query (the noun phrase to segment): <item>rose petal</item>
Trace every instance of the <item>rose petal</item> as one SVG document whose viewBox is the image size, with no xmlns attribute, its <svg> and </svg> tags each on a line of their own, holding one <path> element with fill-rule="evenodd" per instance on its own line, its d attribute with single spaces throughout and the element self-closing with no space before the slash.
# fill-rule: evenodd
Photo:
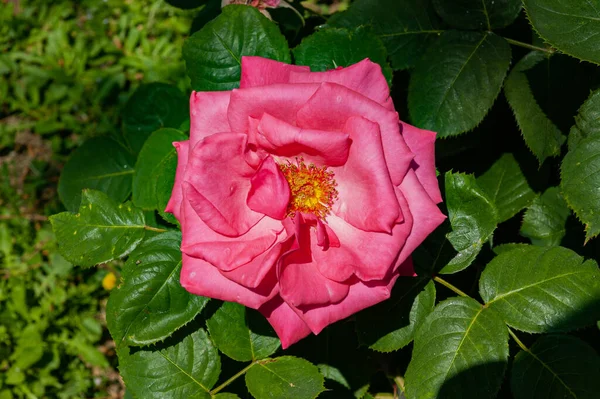
<svg viewBox="0 0 600 399">
<path fill-rule="evenodd" d="M 295 157 L 302 156 L 308 161 L 323 165 L 334 166 L 343 165 L 347 160 L 351 142 L 348 134 L 339 132 L 330 132 L 299 128 L 265 113 L 260 121 L 258 128 L 257 145 L 273 154 L 284 157 Z"/>
<path fill-rule="evenodd" d="M 430 197 L 436 204 L 442 202 L 442 199 L 438 182 L 436 175 L 435 160 L 435 141 L 436 133 L 426 130 L 420 129 L 401 121 L 402 127 L 402 134 L 408 146 L 415 155 L 414 162 L 417 166 L 415 170 L 417 177 L 427 192 Z"/>
<path fill-rule="evenodd" d="M 261 219 L 264 215 L 250 209 L 246 204 L 247 197 L 251 187 L 250 179 L 257 171 L 248 163 L 248 159 L 252 154 L 246 153 L 246 134 L 222 133 L 212 135 L 202 140 L 191 151 L 189 160 L 184 179 L 184 188 L 187 198 L 194 209 L 206 224 L 212 229 L 221 234 L 234 237 L 244 234 Z"/>
<path fill-rule="evenodd" d="M 232 132 L 247 132 L 248 128 L 249 118 L 261 119 L 264 113 L 268 113 L 273 116 L 294 125 L 296 120 L 296 113 L 316 91 L 319 86 L 318 84 L 275 84 L 273 85 L 247 88 L 243 89 L 234 89 L 231 93 L 231 98 L 228 110 L 228 119 Z"/>
<path fill-rule="evenodd" d="M 352 90 L 334 83 L 322 83 L 318 90 L 301 108 L 297 114 L 296 123 L 299 127 L 335 131 L 342 131 L 348 118 L 355 116 L 361 116 L 371 121 L 379 124 L 385 157 L 389 172 L 394 185 L 400 184 L 414 156 L 400 134 L 400 127 L 397 113 L 386 108 L 374 101 Z"/>
<path fill-rule="evenodd" d="M 227 117 L 227 112 L 230 99 L 230 92 L 224 91 L 216 92 L 192 92 L 190 100 L 190 150 L 194 148 L 200 140 L 215 133 L 232 132 Z"/>
<path fill-rule="evenodd" d="M 368 58 L 345 68 L 331 70 L 324 72 L 292 71 L 289 75 L 289 83 L 314 83 L 327 82 L 336 83 L 353 90 L 377 102 L 388 109 L 393 110 L 394 108 L 388 84 L 382 73 L 380 65 L 372 62 Z"/>
<path fill-rule="evenodd" d="M 310 68 L 306 66 L 302 66 L 292 65 L 261 57 L 253 56 L 243 56 L 241 63 L 241 71 L 240 88 L 244 88 L 269 85 L 280 83 L 289 83 L 290 72 L 310 72 Z"/>
<path fill-rule="evenodd" d="M 262 284 L 255 289 L 250 289 L 244 286 L 238 284 L 226 278 L 212 265 L 205 261 L 190 256 L 184 253 L 182 256 L 182 267 L 180 279 L 181 285 L 188 291 L 193 294 L 228 301 L 236 302 L 252 308 L 257 309 L 276 295 L 277 291 L 276 277 L 274 272 L 275 268 L 272 268 L 273 272 L 263 280 Z"/>
<path fill-rule="evenodd" d="M 276 296 L 258 309 L 267 319 L 274 329 L 281 341 L 282 349 L 286 349 L 293 344 L 310 334 L 311 331 L 303 320 L 284 302 L 280 296 Z"/>
<path fill-rule="evenodd" d="M 401 213 L 394 189 L 387 168 L 378 125 L 366 119 L 354 116 L 347 119 L 344 129 L 353 141 L 347 161 L 343 166 L 332 168 L 337 185 L 338 198 L 333 207 L 333 212 L 354 226 L 365 231 L 384 232 L 390 233 L 397 220 L 401 220 Z"/>
<path fill-rule="evenodd" d="M 177 166 L 174 184 L 171 196 L 164 211 L 171 213 L 175 216 L 182 226 L 185 221 L 181 216 L 181 205 L 183 197 L 183 189 L 182 185 L 188 161 L 189 144 L 189 140 L 179 142 L 174 142 L 173 145 L 176 149 L 178 157 L 178 161 Z"/>
<path fill-rule="evenodd" d="M 286 218 L 287 208 L 290 198 L 290 188 L 285 178 L 272 157 L 266 157 L 259 169 L 251 179 L 251 186 L 247 200 L 248 207 L 253 210 L 275 219 L 281 220 Z"/>
</svg>

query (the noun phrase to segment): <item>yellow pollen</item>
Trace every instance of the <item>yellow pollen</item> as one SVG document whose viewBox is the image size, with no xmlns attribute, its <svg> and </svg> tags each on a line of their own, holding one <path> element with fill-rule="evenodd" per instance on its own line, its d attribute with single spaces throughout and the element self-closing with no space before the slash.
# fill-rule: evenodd
<svg viewBox="0 0 600 399">
<path fill-rule="evenodd" d="M 337 198 L 338 194 L 333 172 L 327 170 L 327 166 L 318 167 L 313 164 L 306 165 L 302 158 L 296 160 L 296 164 L 289 163 L 277 165 L 286 179 L 290 188 L 290 199 L 287 210 L 288 216 L 293 217 L 296 212 L 309 213 L 313 214 L 323 220 L 329 213 L 334 202 Z"/>
</svg>

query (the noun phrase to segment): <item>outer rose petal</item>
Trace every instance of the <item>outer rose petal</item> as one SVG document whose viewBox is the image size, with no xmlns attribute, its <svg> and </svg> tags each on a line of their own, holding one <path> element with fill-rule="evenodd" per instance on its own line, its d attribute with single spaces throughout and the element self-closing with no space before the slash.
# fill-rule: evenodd
<svg viewBox="0 0 600 399">
<path fill-rule="evenodd" d="M 436 175 L 435 162 L 435 141 L 436 133 L 426 130 L 420 129 L 401 121 L 402 129 L 402 133 L 405 140 L 411 150 L 415 155 L 414 162 L 418 166 L 415 170 L 417 177 L 427 192 L 430 197 L 436 204 L 442 202 L 442 199 L 438 182 Z"/>
<path fill-rule="evenodd" d="M 182 226 L 185 221 L 181 216 L 181 205 L 183 197 L 183 189 L 182 185 L 188 161 L 189 144 L 189 140 L 179 142 L 174 142 L 173 144 L 177 151 L 178 157 L 178 161 L 174 184 L 171 196 L 164 211 L 171 213 L 175 216 Z"/>
<path fill-rule="evenodd" d="M 291 345 L 310 334 L 311 331 L 303 320 L 282 300 L 280 296 L 276 296 L 258 309 L 268 320 L 273 327 L 281 341 L 282 348 L 286 349 Z"/>
<path fill-rule="evenodd" d="M 251 188 L 248 194 L 247 204 L 249 208 L 257 212 L 262 213 L 272 218 L 280 220 L 285 219 L 290 196 L 290 188 L 284 176 L 277 166 L 272 157 L 266 157 L 259 169 L 251 179 Z"/>
<path fill-rule="evenodd" d="M 292 71 L 289 75 L 289 83 L 314 83 L 327 82 L 336 83 L 353 90 L 377 102 L 389 110 L 394 110 L 393 102 L 390 96 L 390 90 L 387 82 L 382 73 L 380 65 L 372 62 L 368 59 L 363 60 L 346 68 L 335 69 L 323 72 Z"/>
<path fill-rule="evenodd" d="M 192 92 L 190 99 L 190 114 L 191 118 L 190 129 L 190 151 L 202 139 L 215 133 L 229 132 L 231 131 L 227 117 L 227 111 L 229 104 L 230 96 L 230 92 L 223 91 L 217 92 Z"/>
<path fill-rule="evenodd" d="M 241 71 L 240 88 L 244 88 L 269 85 L 280 83 L 289 83 L 290 72 L 310 72 L 310 68 L 306 66 L 302 66 L 292 65 L 261 57 L 253 56 L 242 56 Z"/>
<path fill-rule="evenodd" d="M 322 83 L 316 92 L 297 113 L 297 125 L 304 128 L 338 131 L 342 130 L 348 118 L 355 116 L 360 116 L 379 124 L 385 157 L 393 184 L 399 185 L 407 171 L 414 156 L 400 134 L 399 121 L 397 113 L 386 108 L 374 101 L 352 90 L 334 83 Z"/>
<path fill-rule="evenodd" d="M 277 293 L 276 277 L 274 272 L 265 278 L 260 286 L 255 289 L 250 289 L 234 282 L 223 276 L 213 265 L 200 259 L 195 258 L 183 253 L 181 274 L 180 279 L 181 285 L 188 291 L 193 294 L 214 298 L 226 301 L 236 302 L 252 308 L 257 309 L 276 295 Z"/>
<path fill-rule="evenodd" d="M 247 197 L 251 187 L 250 180 L 257 170 L 247 162 L 255 163 L 246 149 L 246 134 L 221 133 L 210 136 L 201 141 L 191 150 L 184 180 L 184 188 L 187 198 L 194 209 L 206 224 L 212 229 L 221 234 L 234 237 L 244 234 L 261 219 L 263 215 L 250 209 L 246 204 Z"/>
</svg>

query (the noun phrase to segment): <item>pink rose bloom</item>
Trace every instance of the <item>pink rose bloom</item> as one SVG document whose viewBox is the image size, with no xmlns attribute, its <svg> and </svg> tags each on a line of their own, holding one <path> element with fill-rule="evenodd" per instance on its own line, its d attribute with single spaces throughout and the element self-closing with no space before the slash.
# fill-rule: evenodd
<svg viewBox="0 0 600 399">
<path fill-rule="evenodd" d="M 410 254 L 445 218 L 436 205 L 441 201 L 434 165 L 434 133 L 416 128 L 400 121 L 390 98 L 388 85 L 378 65 L 366 59 L 350 67 L 324 72 L 311 72 L 308 67 L 290 65 L 258 57 L 243 57 L 240 88 L 227 92 L 193 92 L 191 98 L 190 140 L 174 143 L 178 153 L 178 165 L 173 193 L 166 210 L 174 214 L 181 223 L 183 263 L 180 282 L 190 293 L 239 303 L 258 310 L 271 322 L 285 348 L 311 333 L 317 334 L 330 324 L 387 299 L 399 275 L 414 275 Z"/>
</svg>

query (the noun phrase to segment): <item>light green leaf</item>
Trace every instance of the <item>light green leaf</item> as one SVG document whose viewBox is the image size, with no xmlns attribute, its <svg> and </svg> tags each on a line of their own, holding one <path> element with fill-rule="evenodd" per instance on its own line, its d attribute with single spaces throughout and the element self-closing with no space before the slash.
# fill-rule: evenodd
<svg viewBox="0 0 600 399">
<path fill-rule="evenodd" d="M 454 28 L 465 29 L 485 30 L 489 31 L 493 29 L 500 28 L 510 25 L 517 17 L 522 7 L 521 0 L 433 0 L 434 8 L 444 21 Z"/>
<path fill-rule="evenodd" d="M 412 358 L 406 373 L 406 397 L 423 399 L 432 398 L 446 398 L 475 399 L 494 398 L 502 382 L 508 357 L 508 332 L 505 325 L 494 310 L 483 307 L 472 298 L 452 298 L 438 304 L 416 333 Z"/>
<path fill-rule="evenodd" d="M 408 96 L 408 103 L 411 120 L 416 126 L 438 132 L 438 137 L 452 136 L 471 130 L 479 124 L 492 106 L 499 93 L 511 59 L 511 51 L 507 42 L 502 38 L 490 32 L 446 31 L 425 53 L 411 75 Z"/>
<path fill-rule="evenodd" d="M 597 38 L 600 33 L 600 16 L 597 1 L 589 1 L 577 0 L 573 1 L 551 0 L 522 0 L 529 19 L 533 27 L 542 38 L 554 47 L 565 53 L 580 59 L 600 64 L 600 43 Z"/>
<path fill-rule="evenodd" d="M 12 364 L 12 368 L 15 372 L 24 371 L 28 369 L 41 359 L 44 353 L 45 345 L 42 335 L 42 331 L 40 331 L 40 326 L 33 324 L 28 324 L 16 337 L 16 344 L 10 358 Z"/>
<path fill-rule="evenodd" d="M 563 159 L 561 167 L 561 187 L 563 195 L 570 208 L 574 210 L 577 218 L 585 224 L 586 242 L 600 233 L 600 190 L 596 189 L 600 186 L 600 136 L 591 136 L 580 141 L 575 148 L 571 149 Z"/>
<path fill-rule="evenodd" d="M 132 178 L 134 171 L 135 158 L 124 148 L 115 141 L 106 137 L 91 138 L 74 151 L 64 167 L 59 180 L 58 191 L 61 200 L 67 209 L 74 212 L 78 209 L 81 201 L 81 191 L 87 188 L 101 191 L 117 202 L 124 202 L 131 192 Z"/>
<path fill-rule="evenodd" d="M 497 212 L 493 203 L 477 184 L 473 176 L 448 172 L 445 176 L 446 203 L 448 210 L 450 223 L 453 230 L 447 234 L 447 238 L 458 253 L 439 273 L 450 274 L 463 270 L 471 264 L 481 249 L 483 245 L 492 235 L 497 225 Z"/>
<path fill-rule="evenodd" d="M 324 378 L 317 367 L 306 360 L 290 356 L 285 356 L 281 357 L 262 360 L 252 366 L 246 374 L 245 378 L 248 389 L 254 398 L 259 399 L 315 399 L 324 389 Z"/>
<path fill-rule="evenodd" d="M 543 52 L 533 51 L 520 60 L 510 73 L 504 84 L 504 92 L 517 121 L 525 142 L 527 146 L 536 157 L 541 165 L 546 158 L 560 155 L 561 146 L 565 142 L 566 138 L 556 126 L 545 114 L 537 103 L 530 87 L 528 79 L 524 72 L 546 58 Z"/>
<path fill-rule="evenodd" d="M 152 133 L 161 128 L 178 128 L 189 119 L 189 99 L 177 87 L 162 83 L 150 83 L 141 86 L 133 93 L 127 102 L 123 111 L 123 128 L 124 136 L 133 152 L 137 154 L 142 148 L 145 142 Z"/>
<path fill-rule="evenodd" d="M 353 2 L 350 8 L 344 12 L 334 14 L 328 21 L 329 26 L 350 28 L 354 29 L 362 25 L 370 25 L 386 47 L 394 70 L 406 69 L 414 66 L 429 44 L 442 32 L 439 28 L 440 24 L 432 8 L 429 0 L 358 0 Z"/>
<path fill-rule="evenodd" d="M 526 210 L 520 232 L 521 235 L 530 239 L 533 244 L 539 246 L 558 246 L 565 235 L 566 231 L 566 222 L 569 215 L 570 211 L 558 187 L 550 187 L 539 197 L 535 199 L 530 207 Z"/>
<path fill-rule="evenodd" d="M 173 157 L 177 157 L 175 149 L 172 144 L 173 142 L 186 140 L 187 136 L 178 130 L 170 128 L 164 128 L 153 132 L 144 145 L 141 150 L 136 163 L 135 172 L 133 179 L 133 203 L 137 206 L 146 209 L 159 209 L 159 205 L 157 189 L 158 183 L 164 169 L 167 163 L 172 162 Z"/>
<path fill-rule="evenodd" d="M 515 399 L 575 398 L 580 399 L 596 399 L 600 390 L 600 359 L 592 347 L 577 338 L 564 335 L 550 335 L 539 338 L 528 352 L 522 351 L 517 354 L 513 363 L 511 375 L 511 387 Z"/>
<path fill-rule="evenodd" d="M 213 340 L 219 349 L 230 358 L 239 361 L 253 361 L 263 359 L 274 353 L 280 346 L 280 342 L 272 329 L 263 317 L 253 317 L 252 311 L 239 304 L 231 302 L 224 302 L 221 306 L 206 323 L 210 334 Z"/>
<path fill-rule="evenodd" d="M 387 51 L 379 37 L 364 27 L 359 27 L 354 30 L 350 30 L 342 28 L 332 28 L 320 30 L 302 40 L 301 44 L 293 50 L 295 64 L 310 66 L 312 71 L 324 71 L 336 68 L 340 66 L 345 67 L 368 58 L 381 66 L 382 71 L 390 86 L 392 81 L 392 70 L 387 61 Z"/>
<path fill-rule="evenodd" d="M 289 48 L 286 40 L 275 24 L 260 13 L 256 8 L 243 5 L 231 5 L 224 8 L 222 14 L 207 24 L 199 31 L 195 33 L 184 43 L 183 56 L 186 62 L 187 72 L 194 90 L 201 91 L 230 90 L 238 87 L 241 73 L 241 56 L 259 56 L 289 63 L 290 59 Z"/>
<path fill-rule="evenodd" d="M 600 90 L 595 90 L 581 106 L 575 119 L 575 124 L 571 129 L 568 142 L 569 150 L 574 149 L 577 144 L 581 139 L 600 135 Z"/>
<path fill-rule="evenodd" d="M 530 187 L 517 162 L 512 154 L 507 153 L 494 163 L 490 169 L 477 179 L 477 183 L 482 190 L 493 201 L 498 212 L 498 222 L 506 221 L 515 215 L 521 210 L 531 204 L 536 197 L 536 195 Z"/>
<path fill-rule="evenodd" d="M 200 329 L 165 349 L 141 350 L 129 355 L 125 351 L 119 352 L 120 365 L 119 369 L 126 385 L 136 398 L 153 399 L 179 399 L 183 398 L 196 399 L 211 399 L 210 390 L 217 381 L 220 371 L 220 358 L 217 350 L 204 330 Z"/>
<path fill-rule="evenodd" d="M 142 210 L 136 208 L 129 202 L 118 205 L 105 194 L 99 191 L 91 190 L 83 190 L 81 204 L 79 213 L 64 212 L 51 216 L 50 220 L 59 245 L 58 248 L 61 255 L 71 263 L 82 266 L 92 266 L 125 256 L 131 252 L 144 238 L 145 228 L 145 222 Z"/>
<path fill-rule="evenodd" d="M 414 334 L 425 318 L 434 308 L 436 293 L 434 283 L 423 278 L 405 277 L 400 277 L 394 287 L 390 298 L 382 303 L 361 312 L 356 316 L 356 329 L 360 341 L 371 349 L 381 352 L 389 352 L 397 350 L 409 344 L 414 339 Z"/>
<path fill-rule="evenodd" d="M 117 346 L 126 345 L 147 345 L 163 340 L 193 319 L 203 308 L 208 301 L 208 298 L 190 294 L 179 283 L 182 261 L 180 249 L 181 237 L 180 232 L 168 232 L 159 235 L 145 242 L 132 253 L 122 271 L 123 284 L 111 293 L 106 310 L 108 327 Z"/>
<path fill-rule="evenodd" d="M 534 333 L 540 333 L 572 330 L 594 323 L 600 316 L 600 273 L 597 263 L 592 260 L 585 261 L 573 251 L 560 247 L 550 247 L 522 246 L 496 256 L 486 267 L 480 278 L 479 290 L 482 298 L 489 308 L 497 310 L 506 323 L 519 330 Z"/>
</svg>

